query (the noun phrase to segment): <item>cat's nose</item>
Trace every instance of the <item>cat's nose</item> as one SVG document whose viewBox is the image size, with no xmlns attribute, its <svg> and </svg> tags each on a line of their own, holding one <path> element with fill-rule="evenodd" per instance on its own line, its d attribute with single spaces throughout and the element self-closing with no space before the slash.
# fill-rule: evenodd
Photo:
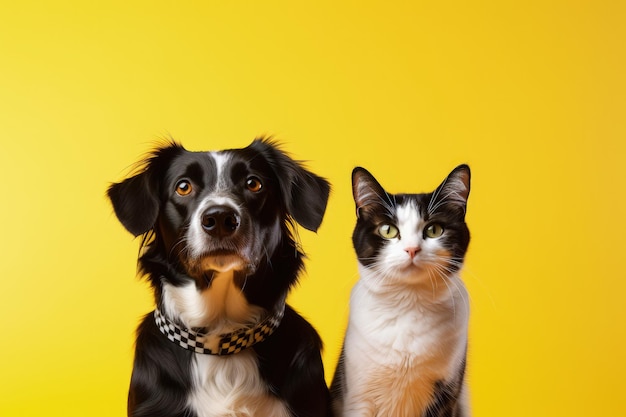
<svg viewBox="0 0 626 417">
<path fill-rule="evenodd" d="M 412 260 L 416 255 L 418 253 L 422 250 L 421 249 L 418 245 L 417 247 L 413 247 L 405 248 L 405 253 L 406 251 L 409 255 Z"/>
</svg>

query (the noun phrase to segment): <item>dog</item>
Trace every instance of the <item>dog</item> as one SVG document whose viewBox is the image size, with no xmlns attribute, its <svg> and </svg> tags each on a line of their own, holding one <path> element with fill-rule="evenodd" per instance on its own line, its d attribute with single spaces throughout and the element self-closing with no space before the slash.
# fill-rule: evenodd
<svg viewBox="0 0 626 417">
<path fill-rule="evenodd" d="M 310 172 L 286 154 L 271 139 L 257 138 L 246 148 L 209 152 L 191 152 L 173 140 L 154 150 L 134 175 L 109 187 L 107 193 L 119 221 L 134 236 L 143 236 L 138 266 L 151 284 L 157 308 L 144 317 L 137 330 L 135 354 L 128 399 L 128 416 L 190 417 L 247 416 L 272 417 L 293 416 L 331 416 L 329 395 L 321 357 L 322 341 L 314 328 L 285 302 L 288 291 L 294 286 L 303 267 L 303 254 L 294 239 L 294 222 L 314 232 L 321 224 L 331 188 L 326 180 Z"/>
</svg>

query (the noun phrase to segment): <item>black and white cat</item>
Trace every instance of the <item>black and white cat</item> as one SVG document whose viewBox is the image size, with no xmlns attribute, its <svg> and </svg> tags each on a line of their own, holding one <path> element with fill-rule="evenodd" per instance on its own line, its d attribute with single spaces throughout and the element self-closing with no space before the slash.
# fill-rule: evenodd
<svg viewBox="0 0 626 417">
<path fill-rule="evenodd" d="M 466 164 L 454 169 L 434 192 L 426 194 L 388 194 L 370 173 L 362 168 L 355 168 L 352 175 L 353 191 L 357 212 L 357 221 L 353 236 L 353 243 L 357 255 L 360 278 L 351 291 L 350 315 L 342 352 L 331 387 L 336 417 L 469 417 L 469 407 L 464 379 L 467 347 L 469 309 L 467 292 L 459 275 L 470 238 L 465 220 L 466 204 L 470 189 L 470 169 Z"/>
</svg>

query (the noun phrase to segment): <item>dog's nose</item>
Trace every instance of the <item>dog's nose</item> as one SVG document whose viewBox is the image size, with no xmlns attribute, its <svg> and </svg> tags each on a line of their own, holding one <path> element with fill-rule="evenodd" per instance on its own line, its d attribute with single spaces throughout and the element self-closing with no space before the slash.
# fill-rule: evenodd
<svg viewBox="0 0 626 417">
<path fill-rule="evenodd" d="M 201 223 L 205 232 L 212 236 L 221 238 L 231 235 L 236 231 L 240 224 L 240 220 L 239 216 L 231 207 L 223 206 L 214 206 L 209 208 L 202 214 Z"/>
</svg>

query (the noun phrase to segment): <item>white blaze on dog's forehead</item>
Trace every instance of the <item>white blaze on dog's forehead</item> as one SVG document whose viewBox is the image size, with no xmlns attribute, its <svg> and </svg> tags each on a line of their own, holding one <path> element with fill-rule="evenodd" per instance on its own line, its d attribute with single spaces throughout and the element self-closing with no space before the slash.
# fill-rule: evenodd
<svg viewBox="0 0 626 417">
<path fill-rule="evenodd" d="M 217 193 L 212 193 L 202 200 L 198 207 L 197 212 L 202 213 L 208 208 L 212 206 L 226 206 L 232 208 L 235 212 L 239 213 L 238 206 L 234 200 L 229 196 L 224 193 L 216 194 Z"/>
<path fill-rule="evenodd" d="M 231 158 L 230 154 L 221 150 L 216 152 L 210 152 L 209 154 L 213 159 L 215 163 L 216 167 L 216 190 L 222 190 L 228 187 L 225 174 L 224 173 L 225 167 Z"/>
</svg>

